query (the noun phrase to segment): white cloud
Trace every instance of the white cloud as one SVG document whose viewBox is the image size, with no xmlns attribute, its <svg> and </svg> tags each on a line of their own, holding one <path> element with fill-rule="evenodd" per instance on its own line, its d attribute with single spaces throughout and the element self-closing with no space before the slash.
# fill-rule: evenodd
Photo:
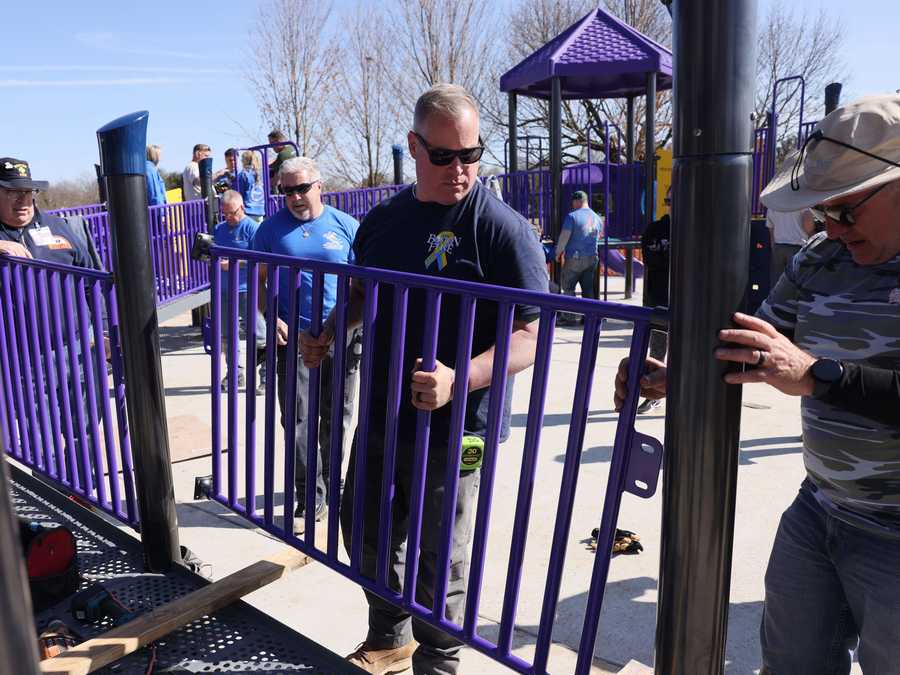
<svg viewBox="0 0 900 675">
<path fill-rule="evenodd" d="M 126 54 L 194 60 L 207 60 L 210 56 L 193 52 L 140 47 L 132 46 L 140 43 L 145 38 L 136 36 L 132 37 L 110 32 L 97 31 L 93 32 L 77 32 L 74 37 L 77 42 L 88 47 L 104 51 Z"/>
</svg>

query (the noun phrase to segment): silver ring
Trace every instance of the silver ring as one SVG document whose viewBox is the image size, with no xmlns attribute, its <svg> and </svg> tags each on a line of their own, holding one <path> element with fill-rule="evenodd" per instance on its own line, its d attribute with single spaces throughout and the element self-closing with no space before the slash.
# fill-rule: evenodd
<svg viewBox="0 0 900 675">
<path fill-rule="evenodd" d="M 763 366 L 767 359 L 767 352 L 763 350 L 759 350 L 759 356 L 757 360 L 753 365 L 758 368 Z"/>
</svg>

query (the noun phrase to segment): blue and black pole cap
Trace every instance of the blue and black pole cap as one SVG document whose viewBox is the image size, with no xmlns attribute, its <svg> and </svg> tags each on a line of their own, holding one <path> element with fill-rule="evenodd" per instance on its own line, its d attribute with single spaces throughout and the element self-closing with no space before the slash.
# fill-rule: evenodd
<svg viewBox="0 0 900 675">
<path fill-rule="evenodd" d="M 201 182 L 207 179 L 211 180 L 213 171 L 212 172 L 213 158 L 211 157 L 207 157 L 198 161 Z"/>
<path fill-rule="evenodd" d="M 146 163 L 146 136 L 149 111 L 138 111 L 120 117 L 106 124 L 97 131 L 99 147 L 101 172 L 104 177 L 131 175 L 144 175 Z"/>
<path fill-rule="evenodd" d="M 392 153 L 395 158 L 402 158 L 404 150 L 402 144 L 392 144 Z"/>
</svg>

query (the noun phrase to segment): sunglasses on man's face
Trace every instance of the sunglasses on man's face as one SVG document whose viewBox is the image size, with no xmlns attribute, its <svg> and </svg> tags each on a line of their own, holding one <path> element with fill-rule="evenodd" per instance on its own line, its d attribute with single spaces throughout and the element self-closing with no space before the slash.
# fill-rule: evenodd
<svg viewBox="0 0 900 675">
<path fill-rule="evenodd" d="M 282 189 L 285 195 L 290 196 L 297 194 L 304 195 L 310 191 L 310 189 L 319 181 L 315 181 L 308 183 L 303 183 L 292 186 L 282 186 Z"/>
<path fill-rule="evenodd" d="M 455 158 L 458 158 L 462 164 L 472 164 L 478 162 L 482 157 L 484 150 L 484 144 L 479 136 L 479 146 L 454 150 L 431 147 L 423 137 L 418 133 L 414 131 L 412 132 L 423 145 L 432 164 L 438 166 L 446 166 L 452 163 Z"/>
<path fill-rule="evenodd" d="M 872 191 L 868 195 L 858 202 L 852 205 L 843 205 L 835 207 L 826 207 L 823 205 L 818 205 L 814 206 L 809 209 L 816 220 L 824 223 L 827 219 L 847 227 L 854 225 L 856 221 L 853 211 L 870 199 L 890 183 L 885 183 Z"/>
</svg>

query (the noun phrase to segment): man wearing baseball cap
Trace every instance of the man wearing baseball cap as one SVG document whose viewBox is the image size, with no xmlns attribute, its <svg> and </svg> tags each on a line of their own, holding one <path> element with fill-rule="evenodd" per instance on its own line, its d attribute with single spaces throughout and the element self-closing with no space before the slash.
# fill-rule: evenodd
<svg viewBox="0 0 900 675">
<path fill-rule="evenodd" d="M 556 259 L 562 266 L 560 278 L 561 291 L 565 294 L 575 296 L 575 285 L 580 285 L 583 298 L 596 298 L 594 284 L 598 263 L 598 242 L 602 235 L 603 222 L 601 217 L 590 208 L 587 194 L 580 190 L 574 192 L 572 198 L 572 210 L 566 217 L 562 225 L 556 248 Z M 581 316 L 561 314 L 560 319 L 564 322 L 577 322 Z"/>
<path fill-rule="evenodd" d="M 37 192 L 48 189 L 48 182 L 32 179 L 29 165 L 26 161 L 4 156 L 0 160 L 0 254 L 26 258 L 34 258 L 79 267 L 98 268 L 84 233 L 79 231 L 63 218 L 42 213 L 35 207 L 34 198 Z"/>
<path fill-rule="evenodd" d="M 715 350 L 717 359 L 748 365 L 747 370 L 725 374 L 727 383 L 764 382 L 787 394 L 801 396 L 804 462 L 807 473 L 795 501 L 782 516 L 765 577 L 766 594 L 761 633 L 764 673 L 781 675 L 848 674 L 854 647 L 864 673 L 896 673 L 900 662 L 900 94 L 868 97 L 839 108 L 822 120 L 804 145 L 761 194 L 766 207 L 788 212 L 808 208 L 827 228 L 800 249 L 755 317 L 735 314 L 736 328 L 724 328 L 718 336 L 727 345 Z M 656 399 L 665 395 L 665 366 L 649 358 L 641 392 Z M 616 407 L 620 407 L 625 394 L 625 371 L 621 366 L 616 381 Z"/>
</svg>

